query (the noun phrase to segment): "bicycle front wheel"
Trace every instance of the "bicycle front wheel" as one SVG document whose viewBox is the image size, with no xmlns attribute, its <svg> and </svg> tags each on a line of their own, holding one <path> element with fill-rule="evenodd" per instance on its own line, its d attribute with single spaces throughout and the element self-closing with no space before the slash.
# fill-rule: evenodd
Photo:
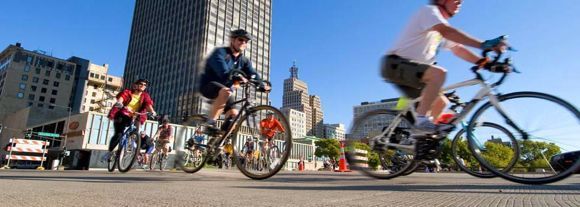
<svg viewBox="0 0 580 207">
<path fill-rule="evenodd" d="M 107 168 L 108 172 L 112 172 L 114 171 L 117 164 L 117 151 L 112 151 L 114 152 L 106 152 L 110 154 L 110 155 L 107 160 Z"/>
<path fill-rule="evenodd" d="M 118 158 L 118 167 L 119 171 L 124 173 L 129 171 L 132 167 L 135 161 L 136 161 L 137 155 L 139 153 L 141 144 L 141 140 L 137 132 L 131 132 L 127 137 L 124 143 L 119 144 L 123 146 L 118 149 L 120 150 Z"/>
<path fill-rule="evenodd" d="M 401 115 L 399 111 L 385 110 L 381 109 L 368 112 L 356 118 L 353 123 L 347 142 L 348 143 L 347 152 L 349 162 L 352 169 L 360 170 L 363 174 L 380 179 L 389 179 L 403 175 L 411 170 L 416 164 L 414 160 L 414 141 L 410 136 L 408 130 L 411 125 L 411 121 L 406 117 Z M 378 140 L 389 145 L 372 148 L 371 147 L 373 141 L 377 145 Z"/>
<path fill-rule="evenodd" d="M 492 178 L 498 176 L 484 167 L 483 167 L 472 154 L 468 146 L 467 134 L 465 128 L 463 128 L 454 136 L 452 143 L 452 156 L 457 166 L 463 171 L 473 176 L 481 178 Z M 519 148 L 516 140 L 513 134 L 510 133 L 509 130 L 497 124 L 489 122 L 485 122 L 478 125 L 472 133 L 474 136 L 474 140 L 479 150 L 484 147 L 480 144 L 492 139 L 496 143 L 501 143 L 504 147 L 504 152 L 512 155 L 519 154 Z M 506 166 L 495 166 L 495 168 L 501 168 L 505 173 L 513 168 L 517 161 L 518 156 L 507 156 L 505 162 L 501 162 Z"/>
<path fill-rule="evenodd" d="M 563 100 L 554 96 L 542 93 L 532 92 L 517 92 L 499 96 L 496 100 L 492 98 L 475 112 L 468 126 L 468 132 L 472 132 L 477 127 L 477 123 L 488 122 L 503 124 L 516 138 L 519 150 L 518 154 L 511 154 L 511 152 L 503 141 L 498 141 L 499 137 L 492 137 L 487 140 L 481 140 L 479 145 L 469 138 L 470 148 L 474 156 L 483 166 L 499 176 L 511 181 L 526 184 L 544 184 L 559 181 L 578 171 L 580 167 L 580 160 L 578 156 L 580 148 L 580 113 L 574 106 Z M 514 167 L 507 170 L 496 167 L 509 160 L 516 156 L 517 161 Z M 475 132 L 474 136 L 479 136 Z"/>
<path fill-rule="evenodd" d="M 234 159 L 239 170 L 246 176 L 253 179 L 265 179 L 274 175 L 282 169 L 285 165 L 290 156 L 292 145 L 292 136 L 289 124 L 284 114 L 274 107 L 266 105 L 257 106 L 249 108 L 237 123 L 237 126 L 233 135 L 232 139 L 234 142 Z M 245 167 L 249 164 L 247 160 L 243 163 L 239 161 L 244 159 L 244 155 L 241 151 L 246 140 L 258 140 L 254 149 L 261 150 L 263 145 L 267 143 L 266 137 L 271 135 L 273 136 L 270 140 L 274 146 L 277 146 L 280 151 L 279 156 L 269 161 L 271 163 L 263 163 L 270 167 L 264 168 L 259 168 L 257 167 L 251 168 Z M 275 125 L 267 124 L 266 127 L 261 127 L 260 123 L 272 123 L 274 119 L 279 122 L 280 126 L 270 130 L 266 129 Z M 297 157 L 292 159 L 297 162 Z M 271 119 L 267 114 L 271 114 Z"/>
</svg>

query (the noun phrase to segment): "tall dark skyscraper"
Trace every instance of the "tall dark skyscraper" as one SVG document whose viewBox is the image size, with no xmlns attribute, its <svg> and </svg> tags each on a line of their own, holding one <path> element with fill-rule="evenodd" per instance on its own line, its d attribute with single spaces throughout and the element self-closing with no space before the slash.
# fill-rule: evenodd
<svg viewBox="0 0 580 207">
<path fill-rule="evenodd" d="M 254 40 L 250 41 L 244 55 L 252 61 L 253 65 L 264 80 L 269 80 L 270 68 L 271 10 L 271 0 L 136 0 L 124 75 L 125 87 L 129 87 L 132 82 L 139 78 L 147 78 L 151 82 L 148 90 L 155 102 L 155 108 L 160 113 L 168 114 L 176 119 L 187 114 L 205 113 L 209 106 L 205 104 L 196 92 L 196 84 L 203 67 L 204 58 L 216 47 L 229 46 L 229 32 L 239 28 L 247 30 L 254 36 Z M 257 104 L 269 104 L 268 94 L 253 92 Z M 236 98 L 240 98 L 242 94 L 236 92 Z"/>
</svg>

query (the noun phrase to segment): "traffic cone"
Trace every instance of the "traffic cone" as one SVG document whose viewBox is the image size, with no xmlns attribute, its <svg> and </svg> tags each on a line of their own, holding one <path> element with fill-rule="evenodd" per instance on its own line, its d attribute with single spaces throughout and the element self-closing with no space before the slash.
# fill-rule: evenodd
<svg viewBox="0 0 580 207">
<path fill-rule="evenodd" d="M 340 142 L 340 146 L 341 156 L 339 160 L 339 169 L 334 172 L 351 172 L 349 171 L 351 170 L 347 169 L 347 165 L 345 155 L 344 147 L 345 143 L 344 142 Z"/>
</svg>

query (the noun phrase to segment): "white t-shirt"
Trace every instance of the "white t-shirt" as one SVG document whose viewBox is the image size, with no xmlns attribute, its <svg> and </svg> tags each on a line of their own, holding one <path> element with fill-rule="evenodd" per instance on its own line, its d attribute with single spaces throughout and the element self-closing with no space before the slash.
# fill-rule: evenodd
<svg viewBox="0 0 580 207">
<path fill-rule="evenodd" d="M 403 58 L 412 60 L 427 64 L 432 64 L 435 62 L 435 58 L 439 46 L 449 49 L 456 46 L 458 44 L 448 40 L 444 40 L 442 36 L 439 32 L 432 30 L 432 27 L 438 24 L 448 24 L 448 22 L 442 15 L 437 6 L 431 5 L 427 5 L 422 8 L 413 16 L 401 35 L 390 50 L 386 53 L 397 55 Z"/>
</svg>

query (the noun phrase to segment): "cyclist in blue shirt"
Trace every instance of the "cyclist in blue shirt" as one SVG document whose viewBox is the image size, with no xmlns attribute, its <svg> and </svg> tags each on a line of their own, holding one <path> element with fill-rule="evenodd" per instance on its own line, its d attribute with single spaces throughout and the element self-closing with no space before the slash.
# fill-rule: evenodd
<svg viewBox="0 0 580 207">
<path fill-rule="evenodd" d="M 237 109 L 233 108 L 234 99 L 232 96 L 233 90 L 239 86 L 228 77 L 231 69 L 238 69 L 244 72 L 249 77 L 239 77 L 238 81 L 243 83 L 247 82 L 247 78 L 258 80 L 262 80 L 261 79 L 252 65 L 250 60 L 244 56 L 242 52 L 246 49 L 248 43 L 252 38 L 248 32 L 242 29 L 238 29 L 230 32 L 230 45 L 227 47 L 222 47 L 216 48 L 206 60 L 205 69 L 204 73 L 201 77 L 200 86 L 200 91 L 203 96 L 214 101 L 211 108 L 207 124 L 211 127 L 208 127 L 210 133 L 220 133 L 228 128 L 232 123 L 234 118 L 238 113 Z M 216 127 L 216 120 L 224 110 L 226 113 L 226 119 L 220 130 Z M 262 91 L 269 91 L 269 87 L 262 82 L 257 90 Z"/>
</svg>

